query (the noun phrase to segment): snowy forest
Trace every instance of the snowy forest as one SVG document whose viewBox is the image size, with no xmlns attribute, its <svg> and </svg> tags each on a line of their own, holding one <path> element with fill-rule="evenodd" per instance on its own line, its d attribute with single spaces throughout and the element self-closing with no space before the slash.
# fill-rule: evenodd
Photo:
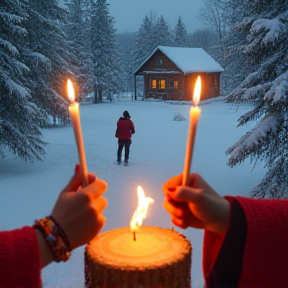
<svg viewBox="0 0 288 288">
<path fill-rule="evenodd" d="M 115 21 L 109 12 L 109 5 L 106 0 L 63 0 L 60 6 L 57 0 L 2 0 L 0 8 L 0 157 L 5 157 L 5 151 L 10 151 L 24 161 L 40 160 L 45 151 L 45 142 L 40 131 L 47 126 L 47 118 L 59 121 L 65 125 L 69 123 L 68 102 L 66 98 L 65 81 L 69 78 L 77 84 L 76 93 L 80 99 L 89 93 L 93 93 L 93 104 L 102 103 L 104 95 L 108 100 L 113 93 L 133 91 L 133 72 L 157 46 L 200 47 L 210 54 L 225 69 L 221 81 L 221 94 L 227 103 L 237 106 L 246 103 L 252 104 L 253 109 L 240 117 L 238 125 L 254 123 L 253 129 L 232 146 L 227 148 L 226 154 L 230 155 L 228 164 L 232 167 L 248 159 L 252 162 L 263 161 L 269 169 L 262 182 L 250 192 L 253 198 L 286 198 L 288 194 L 288 139 L 287 135 L 288 77 L 288 2 L 284 0 L 203 0 L 204 6 L 199 15 L 204 28 L 188 33 L 180 15 L 176 26 L 172 28 L 163 16 L 153 12 L 145 16 L 140 27 L 134 33 L 118 34 L 115 28 Z"/>
</svg>

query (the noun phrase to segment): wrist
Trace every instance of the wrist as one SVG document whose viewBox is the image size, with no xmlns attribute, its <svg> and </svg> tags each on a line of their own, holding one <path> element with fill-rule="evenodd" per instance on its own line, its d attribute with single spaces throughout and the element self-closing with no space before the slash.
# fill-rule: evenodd
<svg viewBox="0 0 288 288">
<path fill-rule="evenodd" d="M 64 231 L 55 220 L 52 216 L 50 216 L 39 220 L 35 220 L 34 228 L 40 232 L 42 239 L 46 242 L 46 246 L 50 247 L 50 251 L 53 256 L 54 261 L 58 262 L 63 261 L 68 261 L 71 255 L 71 246 L 69 241 Z"/>
<path fill-rule="evenodd" d="M 229 221 L 230 213 L 230 204 L 228 200 L 224 198 L 221 199 L 223 199 L 221 205 L 221 220 L 220 222 L 218 234 L 223 234 L 227 229 Z"/>
<path fill-rule="evenodd" d="M 40 231 L 36 229 L 35 230 L 36 238 L 37 238 L 40 255 L 41 265 L 42 268 L 46 266 L 51 263 L 54 259 L 52 252 L 50 248 L 43 237 Z"/>
<path fill-rule="evenodd" d="M 230 205 L 228 200 L 224 198 L 220 198 L 219 197 L 216 203 L 214 203 L 216 208 L 213 212 L 214 212 L 214 221 L 212 221 L 204 228 L 214 233 L 221 235 L 226 232 L 229 223 L 230 211 Z"/>
</svg>

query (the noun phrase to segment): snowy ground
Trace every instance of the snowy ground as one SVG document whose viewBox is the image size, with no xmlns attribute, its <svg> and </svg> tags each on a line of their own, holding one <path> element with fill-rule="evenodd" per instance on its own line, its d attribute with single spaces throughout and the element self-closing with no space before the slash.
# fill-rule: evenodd
<svg viewBox="0 0 288 288">
<path fill-rule="evenodd" d="M 173 121 L 174 115 L 179 113 L 188 119 L 190 105 L 181 105 L 158 102 L 133 101 L 129 100 L 92 105 L 81 105 L 81 117 L 87 160 L 88 169 L 99 177 L 107 181 L 109 186 L 106 194 L 109 204 L 105 212 L 107 220 L 104 231 L 127 226 L 137 205 L 136 186 L 141 185 L 147 195 L 155 199 L 149 215 L 143 223 L 146 225 L 172 228 L 169 216 L 162 207 L 163 200 L 162 185 L 170 177 L 182 172 L 186 142 L 188 121 Z M 74 166 L 78 159 L 72 126 L 43 129 L 44 140 L 48 142 L 47 153 L 43 158 L 43 162 L 25 163 L 8 154 L 6 158 L 0 160 L 0 183 L 1 187 L 0 204 L 0 230 L 6 230 L 32 224 L 35 218 L 41 218 L 49 214 L 59 193 L 74 171 Z M 225 154 L 225 150 L 247 131 L 249 127 L 236 128 L 237 120 L 249 107 L 240 107 L 237 112 L 221 101 L 201 104 L 202 111 L 198 128 L 191 171 L 199 172 L 221 195 L 237 195 L 248 196 L 251 189 L 259 183 L 266 171 L 260 162 L 252 172 L 253 165 L 247 161 L 232 169 L 226 165 L 228 158 Z M 64 264 L 52 264 L 44 269 L 42 274 L 45 288 L 75 288 L 84 287 L 83 246 L 73 251 L 70 261 Z M 136 127 L 136 131 L 131 148 L 130 166 L 126 167 L 116 165 L 117 140 L 115 136 L 116 122 L 124 110 L 128 110 Z M 203 287 L 201 260 L 202 262 L 202 245 L 203 231 L 188 229 L 180 232 L 186 235 L 192 244 L 192 287 Z"/>
</svg>

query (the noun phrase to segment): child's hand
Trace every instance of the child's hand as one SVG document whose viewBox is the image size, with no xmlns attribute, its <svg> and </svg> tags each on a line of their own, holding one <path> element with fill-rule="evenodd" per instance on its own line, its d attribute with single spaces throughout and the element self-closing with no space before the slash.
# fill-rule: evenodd
<svg viewBox="0 0 288 288">
<path fill-rule="evenodd" d="M 189 187 L 185 186 L 182 186 L 182 175 L 175 176 L 167 181 L 162 188 L 165 196 L 164 207 L 169 213 L 171 215 L 172 221 L 175 225 L 185 229 L 188 227 L 192 227 L 196 228 L 205 229 L 221 234 L 225 231 L 229 219 L 230 209 L 229 202 L 218 194 L 198 174 L 189 174 Z"/>
<path fill-rule="evenodd" d="M 89 173 L 88 178 L 89 183 L 85 188 L 80 188 L 83 181 L 80 171 L 79 166 L 76 165 L 75 174 L 65 188 L 61 192 L 55 205 L 52 212 L 52 215 L 66 233 L 73 249 L 90 241 L 99 233 L 105 222 L 105 218 L 102 213 L 108 203 L 106 198 L 102 197 L 102 194 L 107 190 L 107 183 L 99 179 L 95 180 L 95 175 Z"/>
</svg>

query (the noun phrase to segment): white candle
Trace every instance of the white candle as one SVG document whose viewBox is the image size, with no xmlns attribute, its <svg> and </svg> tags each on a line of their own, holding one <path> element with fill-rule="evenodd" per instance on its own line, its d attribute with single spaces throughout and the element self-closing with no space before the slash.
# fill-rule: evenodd
<svg viewBox="0 0 288 288">
<path fill-rule="evenodd" d="M 200 99 L 201 87 L 201 80 L 199 75 L 197 79 L 194 91 L 193 98 L 193 103 L 195 107 L 191 107 L 190 110 L 189 121 L 189 125 L 187 139 L 186 151 L 184 165 L 182 184 L 184 186 L 188 186 L 189 182 L 188 181 L 193 154 L 195 140 L 198 122 L 200 117 L 201 111 L 201 109 L 197 106 Z"/>
<path fill-rule="evenodd" d="M 73 128 L 74 132 L 75 139 L 78 151 L 78 153 L 80 164 L 81 169 L 84 181 L 82 186 L 86 186 L 88 183 L 88 172 L 87 168 L 85 151 L 84 147 L 84 143 L 82 133 L 80 117 L 79 103 L 75 102 L 75 95 L 72 82 L 68 79 L 67 86 L 68 84 L 68 90 L 69 98 L 72 103 L 69 106 L 69 113 Z"/>
</svg>

